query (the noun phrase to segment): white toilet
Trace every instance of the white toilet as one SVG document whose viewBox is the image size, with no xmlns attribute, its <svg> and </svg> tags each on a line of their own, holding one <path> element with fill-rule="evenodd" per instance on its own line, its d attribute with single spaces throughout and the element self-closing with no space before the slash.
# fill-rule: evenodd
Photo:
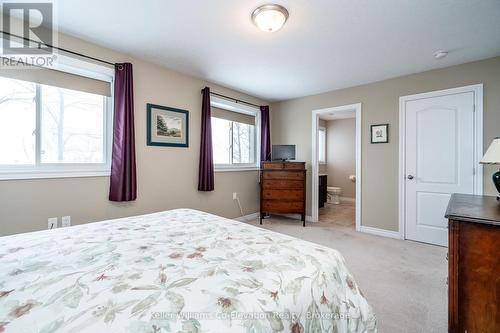
<svg viewBox="0 0 500 333">
<path fill-rule="evenodd" d="M 338 187 L 327 187 L 327 201 L 328 203 L 337 204 L 337 205 L 340 204 L 340 197 L 342 192 L 342 188 Z"/>
</svg>

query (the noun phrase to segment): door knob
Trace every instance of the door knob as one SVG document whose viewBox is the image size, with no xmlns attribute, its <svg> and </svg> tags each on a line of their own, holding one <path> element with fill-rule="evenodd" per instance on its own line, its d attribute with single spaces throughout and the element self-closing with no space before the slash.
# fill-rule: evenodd
<svg viewBox="0 0 500 333">
<path fill-rule="evenodd" d="M 415 178 L 414 177 L 413 175 L 409 175 L 408 174 L 407 179 L 411 180 Z"/>
</svg>

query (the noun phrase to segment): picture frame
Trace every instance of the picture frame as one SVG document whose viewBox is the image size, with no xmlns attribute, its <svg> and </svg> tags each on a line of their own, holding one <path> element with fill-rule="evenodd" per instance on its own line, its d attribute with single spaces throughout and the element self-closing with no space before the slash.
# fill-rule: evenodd
<svg viewBox="0 0 500 333">
<path fill-rule="evenodd" d="M 154 146 L 183 147 L 189 147 L 189 111 L 170 107 L 147 103 L 147 146 Z"/>
<path fill-rule="evenodd" d="M 376 124 L 370 126 L 371 140 L 371 144 L 388 143 L 389 141 L 389 124 Z"/>
</svg>

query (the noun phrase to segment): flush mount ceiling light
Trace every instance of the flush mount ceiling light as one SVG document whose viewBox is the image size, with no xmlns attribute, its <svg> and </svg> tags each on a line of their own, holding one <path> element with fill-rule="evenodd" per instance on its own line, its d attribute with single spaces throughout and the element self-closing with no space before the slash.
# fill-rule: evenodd
<svg viewBox="0 0 500 333">
<path fill-rule="evenodd" d="M 437 59 L 441 59 L 447 56 L 448 54 L 448 52 L 447 51 L 439 50 L 434 53 L 434 57 Z"/>
<path fill-rule="evenodd" d="M 252 20 L 258 28 L 266 32 L 274 32 L 282 28 L 287 19 L 289 15 L 287 9 L 282 6 L 275 4 L 266 4 L 268 5 L 263 5 L 254 10 L 252 14 Z"/>
</svg>

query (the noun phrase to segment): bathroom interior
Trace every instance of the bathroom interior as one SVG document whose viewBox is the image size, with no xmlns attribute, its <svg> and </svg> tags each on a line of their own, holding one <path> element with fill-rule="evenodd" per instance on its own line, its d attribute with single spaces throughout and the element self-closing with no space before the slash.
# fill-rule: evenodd
<svg viewBox="0 0 500 333">
<path fill-rule="evenodd" d="M 356 120 L 354 112 L 347 112 L 339 113 L 321 115 L 319 120 L 318 135 L 319 184 L 319 223 L 338 225 L 355 229 L 356 167 Z"/>
</svg>

